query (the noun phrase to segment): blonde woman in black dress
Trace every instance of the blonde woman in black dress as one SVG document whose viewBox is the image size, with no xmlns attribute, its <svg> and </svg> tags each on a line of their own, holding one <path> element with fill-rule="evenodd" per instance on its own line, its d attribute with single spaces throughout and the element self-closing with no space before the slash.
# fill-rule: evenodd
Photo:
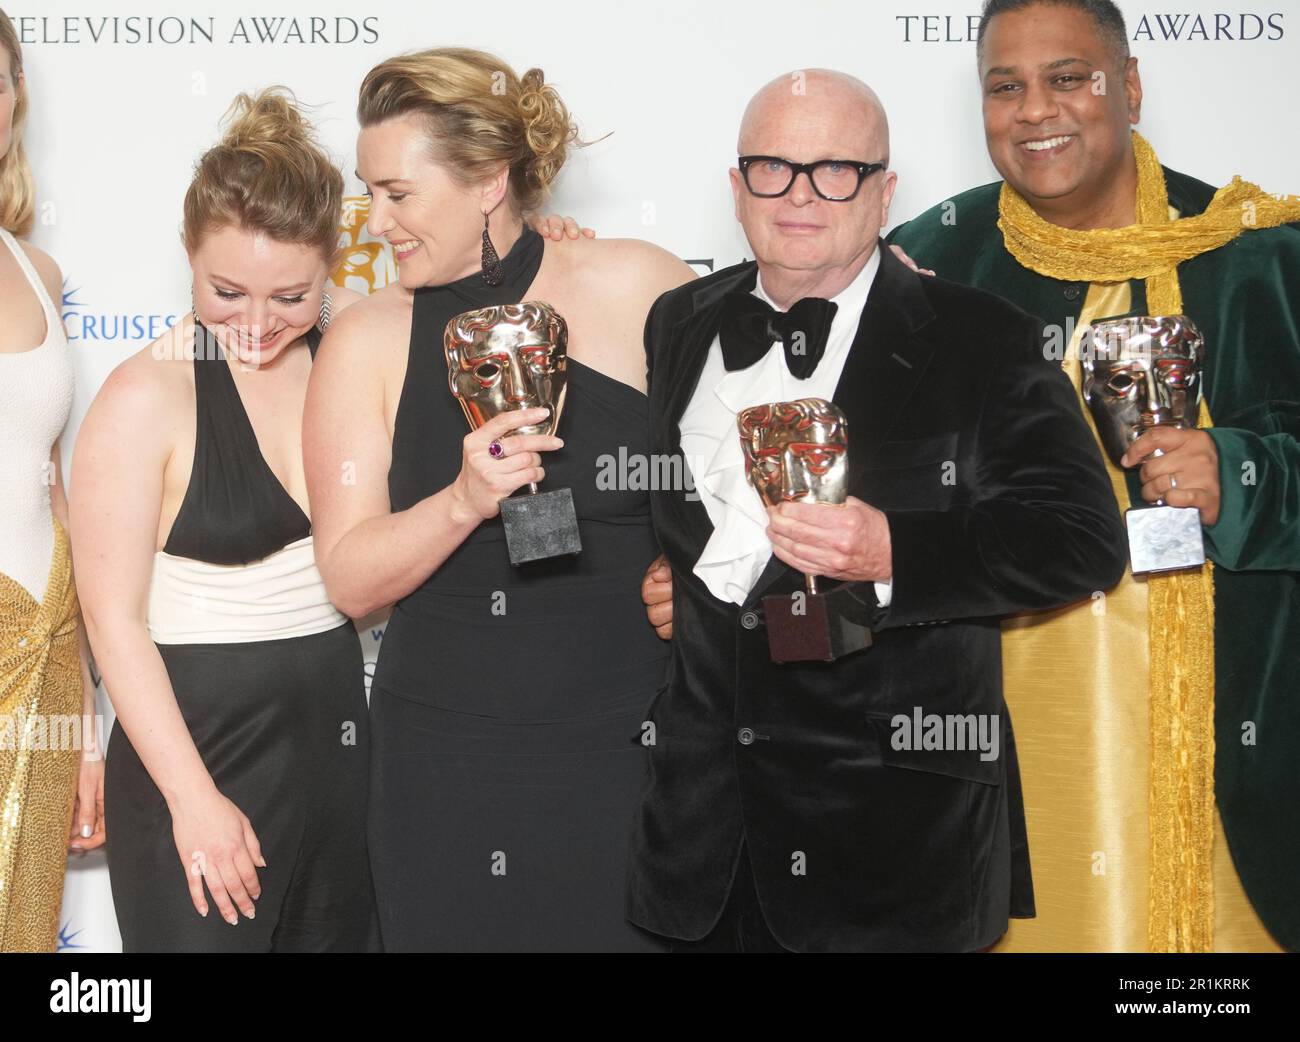
<svg viewBox="0 0 1300 1042">
<path fill-rule="evenodd" d="M 353 624 L 332 605 L 314 564 L 312 525 L 302 466 L 301 417 L 307 382 L 324 328 L 360 297 L 327 281 L 337 259 L 342 179 L 284 89 L 237 97 L 224 138 L 201 157 L 185 199 L 183 237 L 193 275 L 193 314 L 109 375 L 80 430 L 74 459 L 73 512 L 79 530 L 74 540 L 90 634 L 118 717 L 107 750 L 106 808 L 110 880 L 124 946 L 127 951 L 368 951 L 379 943 L 364 839 L 369 737 L 360 644 Z M 553 220 L 550 234 L 577 229 Z"/>
<path fill-rule="evenodd" d="M 658 551 L 650 524 L 648 491 L 635 485 L 601 482 L 602 463 L 648 452 L 644 322 L 655 297 L 694 276 L 690 268 L 661 249 L 636 240 L 544 240 L 524 223 L 563 164 L 575 130 L 557 93 L 535 68 L 519 77 L 494 55 L 444 48 L 395 58 L 371 70 L 360 89 L 358 173 L 373 196 L 369 231 L 393 244 L 400 279 L 341 316 L 325 339 L 310 390 L 303 438 L 321 573 L 337 605 L 357 617 L 395 601 L 371 687 L 373 765 L 369 822 L 372 861 L 386 950 L 649 950 L 658 944 L 623 919 L 629 825 L 645 769 L 642 721 L 663 676 L 667 649 L 644 620 L 639 594 L 640 576 Z M 568 391 L 558 437 L 505 434 L 536 415 L 500 417 L 472 435 L 449 388 L 441 341 L 448 319 L 462 311 L 526 299 L 547 301 L 568 321 Z M 582 553 L 511 568 L 497 511 L 501 498 L 532 481 L 573 489 Z"/>
</svg>

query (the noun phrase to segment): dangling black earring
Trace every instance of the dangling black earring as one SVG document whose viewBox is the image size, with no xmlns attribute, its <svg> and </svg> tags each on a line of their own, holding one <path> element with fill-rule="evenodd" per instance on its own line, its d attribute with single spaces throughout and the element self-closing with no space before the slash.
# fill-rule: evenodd
<svg viewBox="0 0 1300 1042">
<path fill-rule="evenodd" d="M 486 283 L 491 286 L 499 286 L 503 280 L 504 276 L 500 259 L 490 239 L 488 231 L 488 214 L 484 212 L 484 226 L 482 247 L 481 276 Z"/>
</svg>

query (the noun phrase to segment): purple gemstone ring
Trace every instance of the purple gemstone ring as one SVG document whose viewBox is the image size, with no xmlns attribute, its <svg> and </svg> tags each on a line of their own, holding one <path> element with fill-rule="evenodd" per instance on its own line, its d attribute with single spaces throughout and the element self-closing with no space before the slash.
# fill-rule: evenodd
<svg viewBox="0 0 1300 1042">
<path fill-rule="evenodd" d="M 499 440 L 493 440 L 488 447 L 488 451 L 490 456 L 495 459 L 500 459 L 505 455 L 504 448 Z"/>
</svg>

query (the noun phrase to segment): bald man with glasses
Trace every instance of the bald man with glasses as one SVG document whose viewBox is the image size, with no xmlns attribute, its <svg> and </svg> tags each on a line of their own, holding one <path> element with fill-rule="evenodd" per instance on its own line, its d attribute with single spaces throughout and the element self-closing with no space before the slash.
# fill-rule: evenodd
<svg viewBox="0 0 1300 1042">
<path fill-rule="evenodd" d="M 1034 902 L 1013 734 L 1001 691 L 999 617 L 1015 612 L 1055 607 L 1113 586 L 1125 570 L 1124 532 L 1101 459 L 1061 371 L 1043 358 L 1040 322 L 997 297 L 911 271 L 879 241 L 895 186 L 885 112 L 868 86 L 840 72 L 807 69 L 769 82 L 745 109 L 731 182 L 736 211 L 755 258 L 672 290 L 657 300 L 646 322 L 652 452 L 685 459 L 693 482 L 651 494 L 663 589 L 670 589 L 672 664 L 642 733 L 650 752 L 646 790 L 633 822 L 627 917 L 680 951 L 981 950 L 996 941 L 1012 916 L 1033 916 Z M 848 420 L 848 497 L 842 505 L 791 500 L 766 510 L 748 481 L 736 414 L 755 405 L 811 398 L 833 402 Z M 816 574 L 833 610 L 868 624 L 871 644 L 830 661 L 772 661 L 765 600 L 804 591 L 805 574 Z"/>
</svg>

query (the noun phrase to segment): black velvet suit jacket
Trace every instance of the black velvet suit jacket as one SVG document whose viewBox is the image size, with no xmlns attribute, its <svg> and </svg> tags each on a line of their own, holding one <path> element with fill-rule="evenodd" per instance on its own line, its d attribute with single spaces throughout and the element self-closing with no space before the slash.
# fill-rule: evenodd
<svg viewBox="0 0 1300 1042">
<path fill-rule="evenodd" d="M 679 939 L 700 939 L 716 925 L 731 886 L 743 837 L 748 846 L 763 912 L 777 940 L 793 950 L 969 950 L 989 945 L 1005 930 L 1008 917 L 1035 914 L 1014 739 L 1001 691 L 1000 615 L 1067 604 L 1113 586 L 1124 573 L 1126 541 L 1110 483 L 1059 363 L 1046 361 L 1040 322 L 996 296 L 910 271 L 881 243 L 881 262 L 835 395 L 849 422 L 850 494 L 886 512 L 892 541 L 893 601 L 882 610 L 869 583 L 852 584 L 876 613 L 874 646 L 831 663 L 773 665 L 769 657 L 759 597 L 801 589 L 802 577 L 774 556 L 743 607 L 714 598 L 692 570 L 713 529 L 704 505 L 685 489 L 652 492 L 652 519 L 675 580 L 673 656 L 668 681 L 653 703 L 649 777 L 633 822 L 627 916 L 641 927 Z M 715 337 L 723 294 L 755 285 L 756 265 L 752 261 L 719 271 L 659 297 L 646 322 L 652 452 L 681 456 L 679 423 Z M 924 715 L 997 716 L 1000 756 L 985 760 L 979 750 L 895 748 L 895 715 L 913 717 L 917 706 Z"/>
</svg>

